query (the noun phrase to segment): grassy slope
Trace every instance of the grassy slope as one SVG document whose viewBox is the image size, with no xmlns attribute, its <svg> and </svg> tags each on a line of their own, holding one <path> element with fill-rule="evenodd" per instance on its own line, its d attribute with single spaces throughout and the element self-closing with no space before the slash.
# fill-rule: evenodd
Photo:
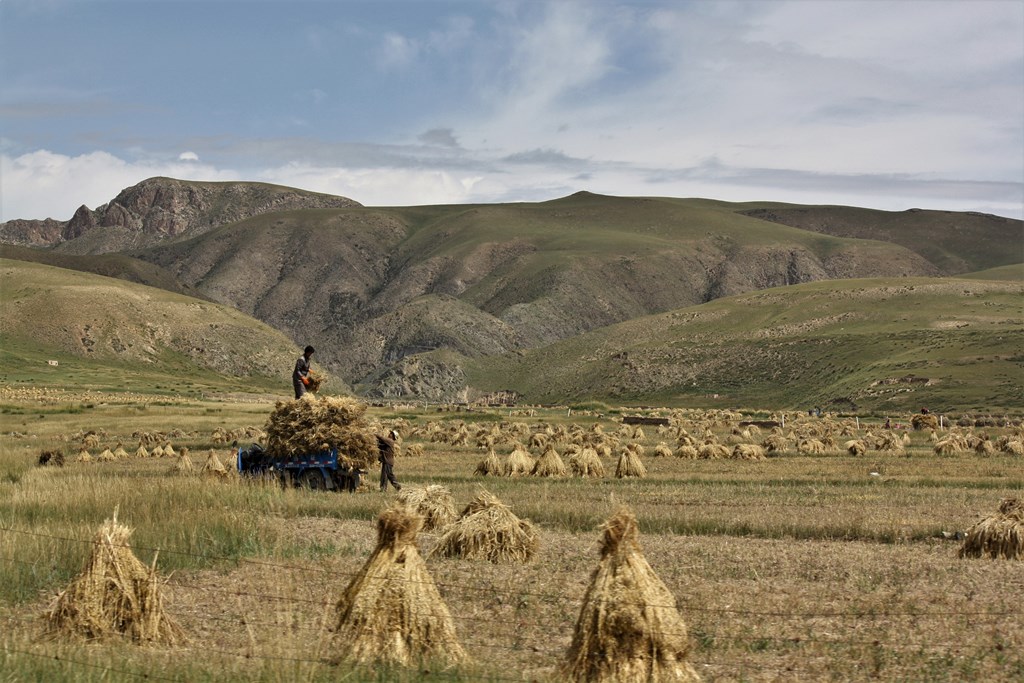
<svg viewBox="0 0 1024 683">
<path fill-rule="evenodd" d="M 755 202 L 729 205 L 735 210 L 756 215 L 769 221 L 831 235 L 883 241 L 902 246 L 919 254 L 940 268 L 943 274 L 955 274 L 1021 262 L 1024 258 L 1024 233 L 1021 221 L 987 214 L 916 209 L 894 212 L 845 206 L 820 206 L 796 205 L 773 202 Z"/>
<path fill-rule="evenodd" d="M 284 335 L 232 309 L 161 290 L 94 275 L 17 261 L 0 260 L 0 302 L 3 312 L 0 334 L 0 375 L 5 383 L 180 393 L 241 389 L 286 391 L 295 346 Z M 46 360 L 58 360 L 58 367 L 47 365 Z"/>
<path fill-rule="evenodd" d="M 1024 286 L 1018 281 L 907 278 L 813 283 L 747 294 L 613 326 L 513 358 L 489 359 L 471 366 L 470 380 L 485 389 L 513 388 L 534 401 L 574 401 L 611 396 L 626 400 L 673 404 L 807 407 L 846 399 L 859 406 L 880 410 L 929 405 L 946 410 L 1019 409 L 1024 386 L 1024 359 L 1018 346 L 1024 326 L 1020 308 Z M 877 382 L 914 375 L 930 379 L 930 384 Z"/>
</svg>

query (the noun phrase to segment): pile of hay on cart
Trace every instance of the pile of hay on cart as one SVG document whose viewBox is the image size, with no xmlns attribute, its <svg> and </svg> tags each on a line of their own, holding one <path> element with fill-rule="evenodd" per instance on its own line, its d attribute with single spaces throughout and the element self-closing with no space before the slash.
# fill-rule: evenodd
<svg viewBox="0 0 1024 683">
<path fill-rule="evenodd" d="M 354 399 L 345 397 L 316 397 L 307 395 L 300 399 L 278 402 L 269 418 L 265 431 L 267 436 L 266 452 L 279 457 L 293 456 L 317 453 L 336 448 L 340 462 L 344 465 L 365 468 L 376 462 L 378 452 L 376 435 L 365 416 L 366 405 Z"/>
</svg>

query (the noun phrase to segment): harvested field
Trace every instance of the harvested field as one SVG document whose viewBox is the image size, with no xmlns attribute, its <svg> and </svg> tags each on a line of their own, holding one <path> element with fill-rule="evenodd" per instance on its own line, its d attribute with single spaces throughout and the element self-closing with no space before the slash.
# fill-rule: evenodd
<svg viewBox="0 0 1024 683">
<path fill-rule="evenodd" d="M 60 440 L 60 433 L 92 428 L 102 435 L 93 454 L 126 442 L 133 431 L 157 432 L 182 424 L 190 434 L 174 440 L 174 448 L 204 455 L 215 446 L 213 429 L 258 423 L 274 406 L 150 406 L 139 412 L 113 402 L 93 412 L 34 423 L 35 433 L 8 444 L 0 458 L 0 565 L 8 578 L 0 587 L 0 669 L 16 680 L 170 680 L 548 681 L 565 660 L 592 572 L 600 559 L 600 526 L 624 503 L 636 513 L 643 556 L 673 597 L 689 635 L 689 661 L 704 681 L 844 680 L 952 680 L 1019 681 L 1024 675 L 1024 581 L 1019 560 L 958 557 L 958 535 L 999 509 L 1001 499 L 1024 498 L 1020 456 L 1006 451 L 936 454 L 928 430 L 900 432 L 903 451 L 876 450 L 865 434 L 875 423 L 841 436 L 842 428 L 810 423 L 839 446 L 823 454 L 799 454 L 789 418 L 784 436 L 789 446 L 762 459 L 647 457 L 647 478 L 475 477 L 482 454 L 471 438 L 463 447 L 430 440 L 412 431 L 437 416 L 402 414 L 411 424 L 404 447 L 420 446 L 423 456 L 395 460 L 403 491 L 443 485 L 460 511 L 477 495 L 481 482 L 519 517 L 535 524 L 539 542 L 529 563 L 502 564 L 432 554 L 445 528 L 420 531 L 415 542 L 450 614 L 467 660 L 443 671 L 365 669 L 337 660 L 334 605 L 377 547 L 377 519 L 396 494 L 318 492 L 221 477 L 183 477 L 170 472 L 172 462 L 148 457 L 76 463 L 82 439 Z M 119 640 L 86 646 L 73 641 L 39 641 L 43 611 L 85 566 L 96 528 L 110 515 L 110 500 L 121 501 L 119 519 L 134 530 L 131 549 L 146 567 L 158 557 L 165 611 L 190 638 L 179 646 L 139 648 Z M 693 415 L 677 424 L 702 442 L 711 436 L 724 443 L 740 417 Z M 597 424 L 609 435 L 621 426 L 613 420 L 575 418 L 586 434 Z M 1017 428 L 982 430 L 994 444 L 1020 439 Z M 531 430 L 542 420 L 575 431 L 555 411 L 528 417 Z M 41 451 L 63 452 L 65 467 L 38 467 Z M 505 462 L 515 442 L 495 439 L 495 455 Z M 0 432 L 9 434 L 25 417 L 0 416 Z M 856 438 L 868 445 L 863 453 L 849 456 L 843 444 Z M 650 430 L 642 444 L 650 453 L 665 437 Z M 613 472 L 619 452 L 598 456 L 605 469 Z M 166 513 L 168 503 L 188 512 L 172 520 Z M 381 423 L 394 418 L 383 409 L 374 409 Z M 758 446 L 766 435 L 749 435 Z"/>
</svg>

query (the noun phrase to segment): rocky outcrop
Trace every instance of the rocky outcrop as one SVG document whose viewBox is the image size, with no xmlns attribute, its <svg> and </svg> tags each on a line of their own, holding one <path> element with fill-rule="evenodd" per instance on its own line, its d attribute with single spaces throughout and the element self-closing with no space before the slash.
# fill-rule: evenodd
<svg viewBox="0 0 1024 683">
<path fill-rule="evenodd" d="M 216 227 L 271 212 L 307 209 L 359 207 L 359 203 L 348 198 L 259 183 L 233 182 L 214 183 L 185 181 L 167 178 L 151 178 L 124 190 L 111 201 L 92 210 L 82 205 L 68 221 L 10 221 L 0 225 L 0 242 L 29 246 L 59 246 L 63 252 L 79 254 L 96 254 L 143 248 L 171 240 L 196 236 Z"/>
<path fill-rule="evenodd" d="M 43 220 L 33 220 L 17 219 L 0 223 L 0 243 L 19 246 L 36 247 L 43 247 L 51 245 L 61 240 L 63 231 L 65 227 L 65 222 L 48 218 Z"/>
</svg>

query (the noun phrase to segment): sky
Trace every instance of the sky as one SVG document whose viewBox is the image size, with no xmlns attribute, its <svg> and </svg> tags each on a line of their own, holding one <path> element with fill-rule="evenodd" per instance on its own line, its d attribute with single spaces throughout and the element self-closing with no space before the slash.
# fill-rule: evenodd
<svg viewBox="0 0 1024 683">
<path fill-rule="evenodd" d="M 853 205 L 896 211 L 924 208 L 1024 217 L 1024 0 L 461 0 L 0 0 L 0 218 L 69 219 L 82 204 L 94 209 L 141 180 L 158 175 L 193 180 L 268 182 L 349 197 L 368 206 L 546 201 L 581 191 L 621 196 L 702 197 L 723 200 Z"/>
</svg>

